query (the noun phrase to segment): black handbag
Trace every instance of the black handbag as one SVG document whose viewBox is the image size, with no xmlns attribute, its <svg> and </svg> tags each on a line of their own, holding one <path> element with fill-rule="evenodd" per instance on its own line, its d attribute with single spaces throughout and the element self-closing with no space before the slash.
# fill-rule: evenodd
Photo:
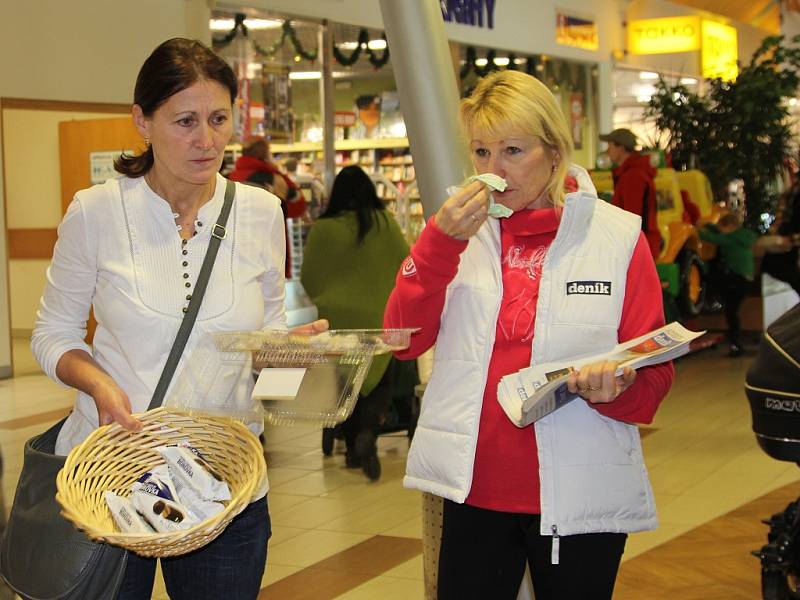
<svg viewBox="0 0 800 600">
<path fill-rule="evenodd" d="M 116 597 L 123 580 L 127 561 L 127 551 L 118 547 L 91 541 L 60 514 L 60 507 L 55 499 L 57 474 L 64 465 L 66 457 L 54 454 L 57 438 L 66 418 L 43 433 L 30 439 L 25 445 L 22 471 L 17 485 L 9 519 L 0 547 L 0 574 L 10 588 L 25 600 L 109 600 Z M 194 292 L 147 410 L 160 406 L 195 322 L 221 240 L 225 237 L 225 226 L 231 209 L 236 185 L 228 180 L 223 206 L 214 228 Z"/>
</svg>

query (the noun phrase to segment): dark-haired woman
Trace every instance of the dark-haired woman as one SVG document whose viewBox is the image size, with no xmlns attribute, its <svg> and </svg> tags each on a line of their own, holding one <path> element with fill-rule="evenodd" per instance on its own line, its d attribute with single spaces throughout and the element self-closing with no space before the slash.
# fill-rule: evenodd
<svg viewBox="0 0 800 600">
<path fill-rule="evenodd" d="M 301 276 L 303 286 L 318 309 L 320 315 L 328 320 L 333 328 L 381 328 L 383 320 L 383 314 L 398 268 L 408 252 L 408 245 L 396 221 L 385 211 L 383 202 L 377 197 L 374 185 L 367 174 L 358 166 L 347 166 L 335 178 L 327 208 L 310 230 L 304 254 Z M 381 355 L 375 358 L 361 390 L 361 395 L 353 414 L 343 426 L 347 452 L 347 465 L 361 468 L 372 481 L 380 478 L 380 463 L 375 449 L 380 420 L 392 398 L 392 384 L 387 372 L 391 356 Z"/>
<path fill-rule="evenodd" d="M 142 426 L 132 414 L 146 410 L 191 296 L 223 201 L 225 181 L 218 173 L 232 130 L 232 104 L 238 91 L 235 75 L 224 61 L 197 41 L 175 38 L 160 44 L 142 66 L 134 90 L 133 120 L 147 147 L 141 155 L 120 157 L 115 166 L 122 176 L 77 193 L 62 221 L 32 340 L 33 353 L 51 379 L 79 390 L 75 407 L 59 434 L 56 451 L 64 455 L 100 425 L 115 422 L 132 431 Z M 282 213 L 278 198 L 259 188 L 237 185 L 234 202 L 200 311 L 175 376 L 202 336 L 219 331 L 285 327 L 283 266 L 285 249 Z M 265 482 L 259 498 L 240 514 L 216 541 L 188 555 L 162 560 L 162 570 L 168 593 L 174 599 L 256 598 L 259 592 L 271 530 L 267 507 Z M 130 554 L 118 600 L 151 598 L 157 561 Z M 90 306 L 98 322 L 91 348 L 84 341 Z"/>
</svg>

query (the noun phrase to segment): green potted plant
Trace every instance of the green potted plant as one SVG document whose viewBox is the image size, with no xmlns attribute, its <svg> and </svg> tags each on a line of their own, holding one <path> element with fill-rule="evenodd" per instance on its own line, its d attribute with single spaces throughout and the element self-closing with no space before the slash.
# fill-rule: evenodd
<svg viewBox="0 0 800 600">
<path fill-rule="evenodd" d="M 746 209 L 746 225 L 753 230 L 763 231 L 767 224 L 762 218 L 762 214 L 773 215 L 779 191 L 776 183 L 785 166 L 785 160 L 795 152 L 789 117 L 789 99 L 796 96 L 800 82 L 800 36 L 793 37 L 787 46 L 782 36 L 770 36 L 765 39 L 735 80 L 710 79 L 704 97 L 692 92 L 682 85 L 671 85 L 661 79 L 648 105 L 648 116 L 654 118 L 659 138 L 677 170 L 698 168 L 708 176 L 717 199 L 725 198 L 731 180 L 740 179 L 744 182 Z"/>
</svg>

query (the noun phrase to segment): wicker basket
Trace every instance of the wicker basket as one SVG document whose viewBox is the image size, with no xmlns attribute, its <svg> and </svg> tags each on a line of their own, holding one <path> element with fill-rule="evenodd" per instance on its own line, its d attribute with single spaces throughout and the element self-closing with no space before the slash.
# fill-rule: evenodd
<svg viewBox="0 0 800 600">
<path fill-rule="evenodd" d="M 123 547 L 143 556 L 164 557 L 184 554 L 206 545 L 218 536 L 232 519 L 250 503 L 267 474 L 262 448 L 257 438 L 241 423 L 224 418 L 195 416 L 159 408 L 138 416 L 145 425 L 141 432 L 131 433 L 114 424 L 96 429 L 86 440 L 71 451 L 57 477 L 57 499 L 62 507 L 62 514 L 91 539 Z M 127 498 L 131 485 L 141 474 L 164 461 L 154 447 L 186 440 L 201 452 L 213 469 L 227 482 L 232 496 L 224 511 L 190 529 L 166 533 L 128 534 L 117 531 L 104 498 L 104 492 L 113 491 Z"/>
</svg>

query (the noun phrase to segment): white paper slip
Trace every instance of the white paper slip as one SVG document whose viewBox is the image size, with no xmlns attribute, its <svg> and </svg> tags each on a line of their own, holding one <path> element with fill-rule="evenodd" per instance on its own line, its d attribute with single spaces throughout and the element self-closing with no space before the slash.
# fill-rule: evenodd
<svg viewBox="0 0 800 600">
<path fill-rule="evenodd" d="M 258 400 L 291 400 L 296 397 L 307 370 L 306 368 L 263 368 L 260 372 L 253 390 L 253 399 Z"/>
</svg>

